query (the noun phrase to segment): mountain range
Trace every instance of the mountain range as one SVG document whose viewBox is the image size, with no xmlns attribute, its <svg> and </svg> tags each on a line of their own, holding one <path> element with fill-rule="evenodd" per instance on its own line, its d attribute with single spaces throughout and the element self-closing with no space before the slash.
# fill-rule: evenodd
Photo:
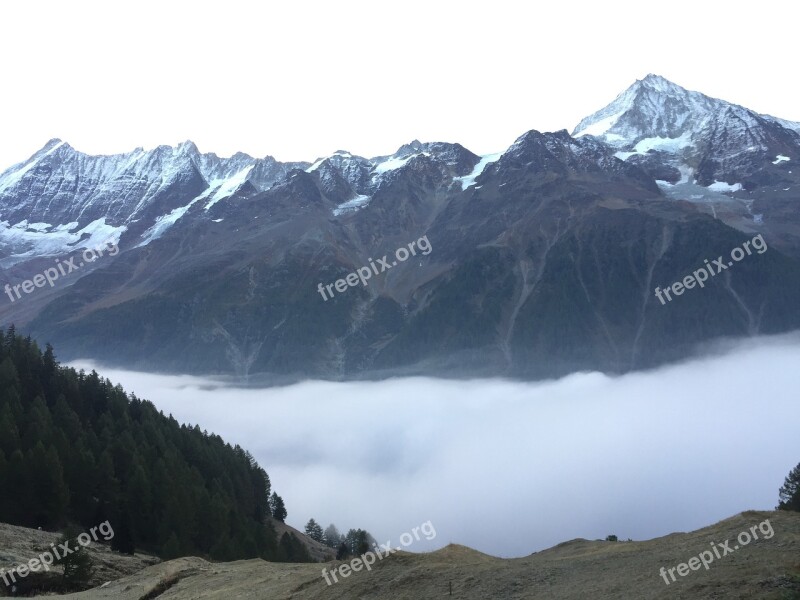
<svg viewBox="0 0 800 600">
<path fill-rule="evenodd" d="M 785 332 L 800 327 L 800 170 L 800 125 L 687 90 L 656 75 L 647 75 L 570 132 L 526 132 L 502 153 L 480 157 L 457 143 L 412 141 L 391 154 L 367 159 L 342 150 L 310 162 L 287 163 L 240 154 L 227 158 L 201 153 L 192 142 L 109 156 L 89 156 L 53 139 L 30 158 L 0 174 L 0 286 L 16 286 L 84 249 L 112 243 L 120 252 L 85 264 L 53 283 L 1 302 L 0 318 L 39 339 L 54 342 L 63 359 L 92 358 L 108 364 L 143 370 L 228 375 L 249 381 L 315 378 L 346 379 L 400 375 L 553 377 L 584 369 L 619 373 L 685 358 L 702 344 L 725 338 Z M 653 294 L 759 234 L 770 250 L 749 256 L 706 284 L 665 305 Z M 430 253 L 418 253 L 325 300 L 317 289 L 426 237 Z"/>
</svg>

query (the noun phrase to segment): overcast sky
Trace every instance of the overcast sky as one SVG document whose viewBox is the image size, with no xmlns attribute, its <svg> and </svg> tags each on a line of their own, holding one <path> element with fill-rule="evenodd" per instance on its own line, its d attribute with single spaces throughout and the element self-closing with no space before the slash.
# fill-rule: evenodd
<svg viewBox="0 0 800 600">
<path fill-rule="evenodd" d="M 281 160 L 312 160 L 341 148 L 366 156 L 390 153 L 415 137 L 424 141 L 458 141 L 479 154 L 502 150 L 524 131 L 572 129 L 580 119 L 605 105 L 635 80 L 653 71 L 679 84 L 783 118 L 800 120 L 800 93 L 793 68 L 800 3 L 781 0 L 744 12 L 729 2 L 675 0 L 652 8 L 640 1 L 539 3 L 499 0 L 484 2 L 430 0 L 323 2 L 300 1 L 266 2 L 231 0 L 217 3 L 140 0 L 133 2 L 5 2 L 0 5 L 0 70 L 4 83 L 0 99 L 0 170 L 25 159 L 52 137 L 59 137 L 87 153 L 111 153 L 193 139 L 201 149 L 225 156 L 240 150 L 256 156 L 272 155 Z"/>
<path fill-rule="evenodd" d="M 309 382 L 281 388 L 250 390 L 222 387 L 202 378 L 132 373 L 103 368 L 99 372 L 184 422 L 194 423 L 250 450 L 270 475 L 273 485 L 287 503 L 289 523 L 301 529 L 311 516 L 325 527 L 332 521 L 341 529 L 365 527 L 380 540 L 398 545 L 400 535 L 430 520 L 438 533 L 432 543 L 416 542 L 408 550 L 431 550 L 454 541 L 497 556 L 522 556 L 574 538 L 599 539 L 611 534 L 639 540 L 701 528 L 748 509 L 772 510 L 778 502 L 778 488 L 800 458 L 798 390 L 800 386 L 800 337 L 793 335 L 740 341 L 732 351 L 660 369 L 613 378 L 598 374 L 576 374 L 555 382 L 521 383 L 497 380 L 453 381 L 419 378 L 353 383 Z"/>
</svg>

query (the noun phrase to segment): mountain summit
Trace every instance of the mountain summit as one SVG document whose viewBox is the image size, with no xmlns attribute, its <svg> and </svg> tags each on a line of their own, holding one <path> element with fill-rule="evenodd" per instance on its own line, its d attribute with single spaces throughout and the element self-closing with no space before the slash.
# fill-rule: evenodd
<svg viewBox="0 0 800 600">
<path fill-rule="evenodd" d="M 785 167 L 772 168 L 784 160 L 798 160 L 797 151 L 800 140 L 800 124 L 757 113 L 747 108 L 686 89 L 660 76 L 651 74 L 634 83 L 609 104 L 580 122 L 573 132 L 574 137 L 592 136 L 617 150 L 616 156 L 645 168 L 654 178 L 669 184 L 698 184 L 714 191 L 736 192 L 766 185 L 776 186 L 787 182 Z M 683 190 L 689 196 L 704 192 L 700 190 Z"/>
<path fill-rule="evenodd" d="M 658 75 L 650 74 L 634 83 L 607 106 L 582 120 L 573 132 L 573 136 L 593 135 L 616 147 L 631 147 L 641 140 L 648 138 L 678 139 L 693 131 L 701 129 L 719 112 L 732 105 L 683 88 Z"/>
</svg>

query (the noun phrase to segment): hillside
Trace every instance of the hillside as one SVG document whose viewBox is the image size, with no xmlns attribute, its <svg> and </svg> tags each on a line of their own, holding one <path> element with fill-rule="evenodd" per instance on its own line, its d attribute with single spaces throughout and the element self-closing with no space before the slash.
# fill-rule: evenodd
<svg viewBox="0 0 800 600">
<path fill-rule="evenodd" d="M 311 558 L 315 561 L 323 562 L 334 559 L 337 551 L 313 539 L 301 531 L 283 522 L 272 519 L 269 520 L 279 539 L 285 534 L 293 535 L 304 545 Z"/>
<path fill-rule="evenodd" d="M 57 544 L 61 536 L 57 533 L 0 523 L 0 569 L 9 570 L 36 558 L 52 544 Z M 90 544 L 86 549 L 93 561 L 93 572 L 88 584 L 95 586 L 139 572 L 146 567 L 161 562 L 157 557 L 146 554 L 127 555 L 112 551 L 108 544 Z M 5 586 L 0 581 L 0 596 L 4 595 Z M 52 572 L 60 573 L 64 571 L 59 567 L 53 567 Z M 28 579 L 22 579 L 22 584 L 27 583 Z"/>
<path fill-rule="evenodd" d="M 50 345 L 43 353 L 31 338 L 21 338 L 10 327 L 0 340 L 0 520 L 13 524 L 56 531 L 71 523 L 85 530 L 109 519 L 115 532 L 111 543 L 114 549 L 126 552 L 143 549 L 166 558 L 195 554 L 223 561 L 258 557 L 273 560 L 309 560 L 303 546 L 290 535 L 278 537 L 267 521 L 274 513 L 272 503 L 283 500 L 273 491 L 266 471 L 242 447 L 228 445 L 218 436 L 178 422 L 158 411 L 150 402 L 136 398 L 93 372 L 89 374 L 60 366 Z"/>
<path fill-rule="evenodd" d="M 328 587 L 321 577 L 321 565 L 277 564 L 257 560 L 214 564 L 195 558 L 184 558 L 156 565 L 102 588 L 64 597 L 76 600 L 96 600 L 107 599 L 138 600 L 157 597 L 162 600 L 235 599 L 372 599 L 415 600 L 451 597 L 465 600 L 546 598 L 551 599 L 599 598 L 606 599 L 658 599 L 665 598 L 790 600 L 800 598 L 800 513 L 749 511 L 692 533 L 675 533 L 653 540 L 637 542 L 615 542 L 574 540 L 520 559 L 498 559 L 454 544 L 431 554 L 398 553 L 376 563 L 371 572 L 361 571 Z M 710 564 L 708 570 L 690 571 L 688 575 L 667 586 L 659 574 L 660 567 L 675 567 L 710 547 L 710 543 L 729 540 L 768 519 L 775 534 L 770 539 L 758 540 Z"/>
</svg>

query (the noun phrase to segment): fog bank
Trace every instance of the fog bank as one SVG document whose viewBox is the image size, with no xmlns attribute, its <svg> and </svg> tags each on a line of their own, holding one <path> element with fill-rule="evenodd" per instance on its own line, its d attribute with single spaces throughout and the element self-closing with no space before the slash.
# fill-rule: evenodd
<svg viewBox="0 0 800 600">
<path fill-rule="evenodd" d="M 408 551 L 430 550 L 454 541 L 497 556 L 522 556 L 573 538 L 649 538 L 698 528 L 748 509 L 773 509 L 777 503 L 778 489 L 791 468 L 800 462 L 800 368 L 800 337 L 795 335 L 744 341 L 726 352 L 674 366 L 613 378 L 598 373 L 576 374 L 557 381 L 526 383 L 497 380 L 449 381 L 423 377 L 354 383 L 306 382 L 285 387 L 256 390 L 228 387 L 207 378 L 157 375 L 111 369 L 81 360 L 72 366 L 93 369 L 181 421 L 195 424 L 251 451 L 270 476 L 273 486 L 287 503 L 289 523 L 301 530 L 311 516 L 324 527 L 333 522 L 341 529 L 365 527 L 380 541 L 398 545 L 400 535 L 430 519 L 438 532 L 435 540 L 415 542 Z"/>
</svg>

